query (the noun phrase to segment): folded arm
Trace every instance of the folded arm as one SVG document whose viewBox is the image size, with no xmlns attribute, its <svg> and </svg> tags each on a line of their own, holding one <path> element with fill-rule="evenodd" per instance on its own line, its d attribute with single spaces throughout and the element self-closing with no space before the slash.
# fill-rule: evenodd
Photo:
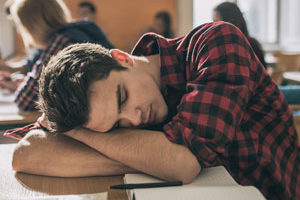
<svg viewBox="0 0 300 200">
<path fill-rule="evenodd" d="M 75 129 L 66 133 L 65 134 L 87 145 L 110 158 L 119 161 L 125 165 L 146 173 L 163 179 L 172 181 L 176 180 L 180 180 L 186 183 L 190 183 L 199 172 L 201 168 L 195 156 L 185 146 L 171 143 L 162 132 L 134 129 L 117 129 L 109 133 L 102 133 L 96 132 L 86 129 Z"/>
<path fill-rule="evenodd" d="M 110 159 L 89 147 L 73 139 L 60 134 L 56 135 L 47 134 L 41 130 L 34 130 L 27 134 L 27 136 L 18 143 L 13 155 L 13 168 L 18 172 L 24 172 L 33 174 L 53 176 L 66 177 L 98 176 L 113 175 L 135 172 L 136 170 L 130 168 L 116 161 Z"/>
</svg>

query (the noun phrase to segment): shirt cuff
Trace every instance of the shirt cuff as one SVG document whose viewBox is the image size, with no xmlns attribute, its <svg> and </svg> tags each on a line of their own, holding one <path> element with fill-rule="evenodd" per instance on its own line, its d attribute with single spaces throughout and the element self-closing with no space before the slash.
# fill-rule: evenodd
<svg viewBox="0 0 300 200">
<path fill-rule="evenodd" d="M 47 129 L 41 126 L 39 122 L 35 122 L 35 123 L 30 124 L 20 128 L 11 129 L 4 132 L 3 136 L 8 137 L 10 137 L 19 140 L 23 139 L 31 130 L 42 129 L 46 131 L 48 131 Z"/>
</svg>

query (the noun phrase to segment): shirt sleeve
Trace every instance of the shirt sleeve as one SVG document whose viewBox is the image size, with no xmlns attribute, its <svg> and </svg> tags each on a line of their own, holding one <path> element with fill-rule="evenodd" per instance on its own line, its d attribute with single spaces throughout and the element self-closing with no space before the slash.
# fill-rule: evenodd
<svg viewBox="0 0 300 200">
<path fill-rule="evenodd" d="M 239 30 L 234 26 L 227 24 L 222 24 L 196 36 L 191 39 L 190 44 L 193 44 L 193 48 L 188 50 L 187 57 L 189 65 L 187 72 L 188 82 L 186 86 L 186 92 L 177 108 L 178 112 L 169 123 L 164 126 L 164 130 L 169 140 L 187 146 L 197 158 L 202 167 L 207 167 L 219 165 L 224 163 L 228 154 L 228 149 L 232 141 L 235 137 L 236 128 L 239 124 L 251 93 L 250 72 L 250 61 L 253 57 L 249 44 Z"/>
<path fill-rule="evenodd" d="M 70 43 L 69 39 L 62 35 L 58 35 L 48 44 L 50 44 L 33 66 L 31 71 L 27 73 L 27 74 L 24 80 L 17 89 L 15 93 L 15 101 L 20 111 L 23 111 L 34 110 L 36 106 L 35 102 L 37 101 L 38 97 L 39 80 L 40 76 L 43 66 L 47 64 L 51 57 L 51 56 L 56 54 L 57 52 L 65 47 L 70 44 Z"/>
</svg>

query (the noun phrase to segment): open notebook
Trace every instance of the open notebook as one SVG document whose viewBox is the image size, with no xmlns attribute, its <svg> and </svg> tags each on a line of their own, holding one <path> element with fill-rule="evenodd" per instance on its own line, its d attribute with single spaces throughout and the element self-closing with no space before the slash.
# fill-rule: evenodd
<svg viewBox="0 0 300 200">
<path fill-rule="evenodd" d="M 138 189 L 128 190 L 127 193 L 130 200 L 155 200 L 159 199 L 170 200 L 234 200 L 263 200 L 265 199 L 258 189 L 252 186 L 242 186 L 236 183 L 235 181 L 223 166 L 210 168 L 206 169 L 203 169 L 196 179 L 192 183 L 183 186 L 173 187 L 158 188 L 142 189 Z M 126 174 L 124 178 L 124 182 L 128 184 L 133 183 L 141 183 L 162 182 L 162 180 L 143 174 Z"/>
</svg>

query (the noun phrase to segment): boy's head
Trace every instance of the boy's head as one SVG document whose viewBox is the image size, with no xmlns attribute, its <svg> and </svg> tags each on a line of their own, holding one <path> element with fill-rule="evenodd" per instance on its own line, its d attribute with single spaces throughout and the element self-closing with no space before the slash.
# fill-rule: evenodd
<svg viewBox="0 0 300 200">
<path fill-rule="evenodd" d="M 39 106 L 48 118 L 51 130 L 57 132 L 64 132 L 81 126 L 98 131 L 105 132 L 118 125 L 122 127 L 141 126 L 162 122 L 167 114 L 167 107 L 161 93 L 158 85 L 147 71 L 138 66 L 139 61 L 135 62 L 137 59 L 126 53 L 115 49 L 110 51 L 99 45 L 93 44 L 76 44 L 70 46 L 59 52 L 56 56 L 52 57 L 48 64 L 44 69 L 41 75 L 39 93 Z"/>
</svg>

